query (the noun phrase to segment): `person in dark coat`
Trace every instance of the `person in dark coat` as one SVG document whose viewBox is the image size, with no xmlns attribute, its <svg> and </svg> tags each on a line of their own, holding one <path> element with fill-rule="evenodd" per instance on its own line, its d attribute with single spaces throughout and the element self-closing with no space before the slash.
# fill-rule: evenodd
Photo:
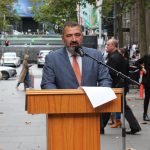
<svg viewBox="0 0 150 150">
<path fill-rule="evenodd" d="M 108 65 L 118 71 L 126 75 L 128 74 L 127 65 L 127 64 L 123 56 L 119 51 L 117 47 L 118 47 L 118 43 L 116 39 L 112 38 L 113 39 L 109 39 L 106 44 L 106 50 L 108 53 L 107 61 L 107 65 Z M 126 97 L 124 94 L 125 106 L 124 104 L 125 110 L 125 117 L 127 120 L 131 129 L 132 130 L 125 132 L 128 134 L 134 134 L 140 131 L 141 129 L 141 128 L 138 122 L 129 106 L 128 106 L 126 101 Z M 124 88 L 126 92 L 126 79 L 124 79 L 117 75 L 117 73 L 110 69 L 109 68 L 110 74 L 111 76 L 113 81 L 112 82 L 112 87 L 115 88 Z M 118 121 L 115 126 L 117 126 L 121 124 L 120 121 Z M 120 119 L 119 117 L 118 115 L 118 119 Z"/>
<path fill-rule="evenodd" d="M 129 60 L 129 54 L 127 49 L 125 48 L 119 48 L 119 52 L 121 53 L 124 58 L 125 63 L 124 64 L 125 67 L 124 68 L 126 71 L 123 73 L 127 76 L 129 76 L 129 69 L 130 71 L 129 67 L 130 69 Z M 125 97 L 126 95 L 129 91 L 129 86 L 130 80 L 129 82 L 126 78 L 125 80 L 124 87 L 124 91 Z"/>
<path fill-rule="evenodd" d="M 145 55 L 140 59 L 135 62 L 135 65 L 143 67 L 142 68 L 143 72 L 142 83 L 144 86 L 145 92 L 144 105 L 143 120 L 146 121 L 150 121 L 150 118 L 149 118 L 147 113 L 148 111 L 149 102 L 150 98 L 150 49 L 148 53 L 148 54 Z"/>
</svg>

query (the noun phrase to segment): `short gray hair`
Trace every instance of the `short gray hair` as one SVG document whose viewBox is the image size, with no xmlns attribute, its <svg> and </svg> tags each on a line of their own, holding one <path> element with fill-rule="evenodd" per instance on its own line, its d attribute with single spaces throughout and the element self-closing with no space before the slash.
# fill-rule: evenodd
<svg viewBox="0 0 150 150">
<path fill-rule="evenodd" d="M 81 25 L 77 22 L 73 21 L 69 21 L 65 23 L 62 31 L 62 34 L 64 34 L 64 29 L 67 27 L 78 27 L 76 26 L 80 27 L 82 33 L 82 30 Z"/>
</svg>

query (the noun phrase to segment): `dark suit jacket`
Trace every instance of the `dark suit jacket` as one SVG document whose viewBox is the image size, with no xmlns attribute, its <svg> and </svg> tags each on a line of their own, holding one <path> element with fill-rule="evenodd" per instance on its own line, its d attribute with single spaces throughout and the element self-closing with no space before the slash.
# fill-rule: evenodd
<svg viewBox="0 0 150 150">
<path fill-rule="evenodd" d="M 107 60 L 107 65 L 108 65 L 113 68 L 119 72 L 124 73 L 122 74 L 128 75 L 129 69 L 129 64 L 120 53 L 116 50 L 116 51 L 108 55 Z M 112 87 L 114 88 L 127 88 L 127 85 L 125 84 L 128 84 L 126 80 L 121 78 L 121 77 L 118 76 L 116 72 L 115 72 L 110 69 L 110 73 L 113 81 L 112 83 Z M 127 89 L 125 89 L 126 92 Z"/>
<path fill-rule="evenodd" d="M 145 74 L 143 74 L 142 82 L 145 87 L 150 87 L 150 55 L 146 55 L 140 59 L 136 62 L 135 61 L 135 65 L 141 66 L 139 65 L 144 64 L 144 68 L 146 69 L 147 73 Z"/>
<path fill-rule="evenodd" d="M 62 89 L 74 89 L 79 87 L 77 80 L 72 67 L 65 47 L 50 53 L 46 56 L 45 64 L 43 68 L 43 72 L 41 86 L 42 89 L 55 89 L 53 88 Z M 109 70 L 103 65 L 98 63 L 92 59 L 86 56 L 85 55 L 82 59 L 82 81 L 81 86 L 96 86 L 111 87 L 111 78 L 109 74 Z M 104 62 L 104 60 L 100 51 L 98 51 L 95 49 L 87 48 L 83 47 L 83 51 L 87 53 L 100 61 Z"/>
</svg>

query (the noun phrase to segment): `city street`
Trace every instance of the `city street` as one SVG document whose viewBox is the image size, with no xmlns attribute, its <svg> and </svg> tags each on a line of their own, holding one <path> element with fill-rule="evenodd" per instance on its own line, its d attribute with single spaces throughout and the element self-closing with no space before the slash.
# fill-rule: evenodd
<svg viewBox="0 0 150 150">
<path fill-rule="evenodd" d="M 18 75 L 14 78 L 7 80 L 0 80 L 0 89 L 1 93 L 0 100 L 0 150 L 46 150 L 46 117 L 44 114 L 38 115 L 34 115 L 28 114 L 25 110 L 25 92 L 23 89 L 23 84 L 20 85 L 19 90 L 16 89 L 16 86 L 22 65 L 17 70 Z M 139 98 L 139 93 L 138 89 L 131 89 L 127 97 L 128 104 L 129 104 L 141 125 L 142 131 L 134 135 L 126 135 L 126 148 L 131 148 L 127 150 L 150 150 L 150 145 L 149 141 L 150 135 L 150 122 L 143 122 L 142 118 L 143 112 L 143 100 Z M 101 150 L 122 150 L 122 137 L 121 128 L 116 128 L 112 129 L 108 124 L 103 135 L 101 135 Z M 31 68 L 32 73 L 34 76 L 34 89 L 40 89 L 40 85 L 42 72 L 42 68 L 38 68 L 35 63 Z M 128 123 L 126 121 L 126 128 L 129 129 Z"/>
</svg>

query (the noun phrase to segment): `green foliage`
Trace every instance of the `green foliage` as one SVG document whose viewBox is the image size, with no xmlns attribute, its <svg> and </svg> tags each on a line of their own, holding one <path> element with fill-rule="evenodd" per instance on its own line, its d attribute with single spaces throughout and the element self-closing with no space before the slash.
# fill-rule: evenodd
<svg viewBox="0 0 150 150">
<path fill-rule="evenodd" d="M 30 0 L 33 2 L 33 6 L 32 10 L 34 15 L 34 17 L 33 17 L 35 21 L 46 24 L 49 29 L 52 25 L 50 24 L 52 24 L 58 27 L 58 28 L 54 30 L 59 33 L 60 33 L 64 22 L 69 21 L 77 21 L 77 4 L 79 4 L 85 6 L 85 2 L 84 1 L 80 2 L 80 0 Z M 87 0 L 90 4 L 95 3 L 95 0 Z"/>
<path fill-rule="evenodd" d="M 34 14 L 34 16 L 33 18 L 38 22 L 42 23 L 47 24 L 47 27 L 51 27 L 51 24 L 60 27 L 56 29 L 56 32 L 60 32 L 61 29 L 63 24 L 65 21 L 74 20 L 76 21 L 77 20 L 76 9 L 77 0 L 72 1 L 72 0 L 39 0 L 32 0 L 33 4 L 34 4 L 32 10 Z M 40 5 L 37 4 L 41 3 L 40 4 Z"/>
<path fill-rule="evenodd" d="M 150 9 L 150 0 L 145 0 L 145 7 L 146 9 Z"/>
<path fill-rule="evenodd" d="M 125 13 L 126 12 L 130 11 L 133 5 L 135 4 L 136 0 L 104 0 L 102 6 L 102 13 L 104 16 L 108 16 L 110 12 L 111 12 L 113 7 L 114 7 L 114 5 L 119 8 L 117 12 L 118 17 L 119 16 Z"/>
<path fill-rule="evenodd" d="M 13 11 L 12 7 L 15 1 L 16 3 L 16 0 L 15 0 L 1 0 L 0 3 L 0 30 L 7 30 L 7 27 L 10 23 L 15 21 L 19 19 L 19 18 L 16 14 L 15 10 Z"/>
</svg>

